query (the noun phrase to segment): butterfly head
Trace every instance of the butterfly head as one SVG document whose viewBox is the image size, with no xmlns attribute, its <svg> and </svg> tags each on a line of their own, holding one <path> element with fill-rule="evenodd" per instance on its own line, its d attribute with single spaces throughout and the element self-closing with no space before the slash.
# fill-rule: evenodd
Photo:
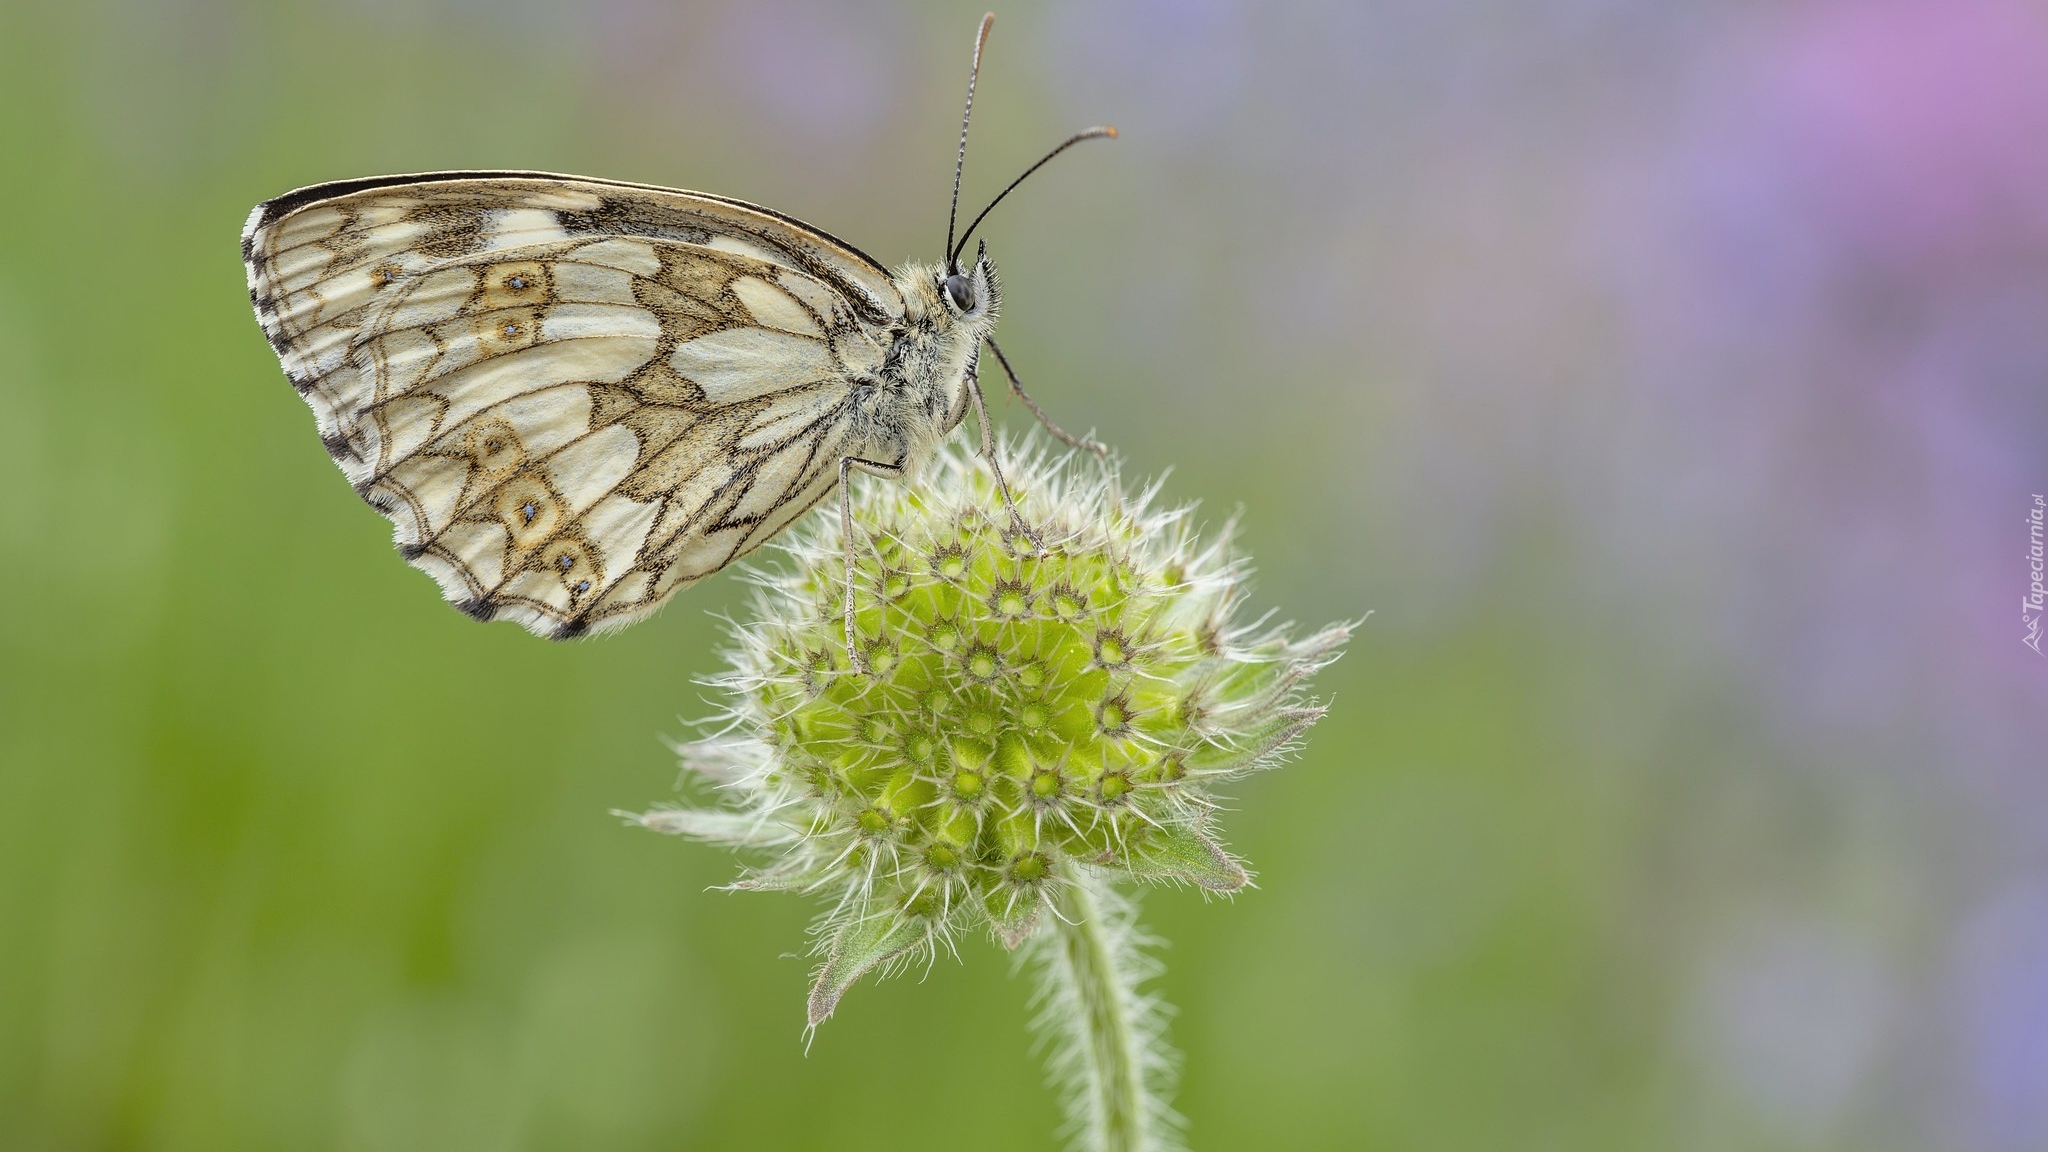
<svg viewBox="0 0 2048 1152">
<path fill-rule="evenodd" d="M 914 362 L 929 361 L 934 381 L 956 381 L 972 360 L 977 346 L 994 330 L 1000 308 L 1000 282 L 993 262 L 983 249 L 971 262 L 927 264 L 916 261 L 903 266 L 895 273 L 895 283 L 904 300 L 905 327 L 898 339 L 901 349 L 896 355 L 898 363 L 907 367 Z"/>
<path fill-rule="evenodd" d="M 971 322 L 985 320 L 991 325 L 999 303 L 999 281 L 984 242 L 978 248 L 974 262 L 964 268 L 954 261 L 942 267 L 937 276 L 939 295 L 944 306 L 957 319 Z"/>
</svg>

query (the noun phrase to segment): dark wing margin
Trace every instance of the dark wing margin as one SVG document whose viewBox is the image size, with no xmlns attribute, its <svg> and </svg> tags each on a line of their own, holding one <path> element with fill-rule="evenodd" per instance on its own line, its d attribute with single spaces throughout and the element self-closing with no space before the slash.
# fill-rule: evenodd
<svg viewBox="0 0 2048 1152">
<path fill-rule="evenodd" d="M 837 236 L 776 210 L 736 198 L 662 186 L 546 172 L 517 170 L 455 170 L 391 175 L 325 182 L 298 188 L 256 205 L 242 233 L 242 257 L 251 270 L 252 303 L 256 303 L 254 267 L 258 234 L 294 212 L 312 206 L 346 200 L 361 193 L 464 183 L 478 185 L 478 207 L 487 207 L 504 187 L 576 187 L 615 191 L 604 209 L 564 224 L 575 235 L 638 235 L 661 239 L 687 239 L 677 224 L 677 204 L 720 205 L 734 215 L 729 218 L 754 224 L 761 234 L 786 239 L 791 255 L 818 266 L 804 269 L 814 276 L 822 272 L 856 302 L 873 306 L 866 319 L 886 323 L 901 315 L 902 305 L 888 269 L 873 257 Z"/>
</svg>

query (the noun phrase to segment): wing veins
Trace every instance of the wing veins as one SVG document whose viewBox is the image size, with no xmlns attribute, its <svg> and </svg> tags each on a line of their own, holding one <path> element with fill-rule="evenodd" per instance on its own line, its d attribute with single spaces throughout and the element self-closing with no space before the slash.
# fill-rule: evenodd
<svg viewBox="0 0 2048 1152">
<path fill-rule="evenodd" d="M 759 547 L 829 494 L 837 483 L 828 459 L 854 437 L 852 369 L 839 343 L 846 333 L 901 321 L 902 303 L 886 268 L 854 247 L 790 216 L 733 198 L 617 181 L 508 171 L 427 173 L 311 186 L 268 201 L 252 217 L 242 245 L 259 321 L 328 432 L 329 449 L 348 472 L 362 456 L 385 456 L 355 488 L 382 516 L 421 532 L 401 550 L 479 618 L 507 614 L 537 633 L 584 631 L 594 622 L 638 620 L 676 591 Z M 746 327 L 773 331 L 729 285 L 741 274 L 761 278 L 815 325 L 829 373 L 721 405 L 692 408 L 694 373 L 641 380 L 639 375 L 686 339 Z M 612 323 L 572 313 L 559 337 L 542 340 L 553 307 L 609 305 L 653 317 L 655 352 L 612 377 L 634 350 L 562 356 L 594 366 L 595 379 L 547 379 L 559 366 L 536 350 L 648 337 L 647 331 L 589 332 Z M 546 535 L 522 544 L 517 512 L 492 507 L 522 477 L 546 484 L 561 511 Z M 564 597 L 534 556 L 573 540 L 600 572 L 617 564 L 618 577 Z M 538 299 L 499 301 L 485 278 L 491 264 L 544 261 L 551 275 Z M 533 329 L 522 346 L 470 338 L 462 326 L 510 310 L 530 310 Z M 397 261 L 407 281 L 465 267 L 480 277 L 466 298 L 454 282 L 423 293 L 377 291 L 394 277 L 374 270 Z M 552 272 L 569 264 L 622 272 L 633 285 L 558 292 Z M 504 464 L 469 440 L 489 420 L 510 420 L 516 463 Z M 652 249 L 660 268 L 642 273 L 638 255 L 579 261 L 577 249 L 623 240 Z M 633 436 L 634 456 L 616 480 L 592 487 L 623 455 L 591 444 L 620 424 Z M 592 400 L 583 429 L 548 394 L 579 386 Z M 740 443 L 813 405 L 818 409 L 764 443 Z M 333 220 L 304 220 L 289 247 L 278 243 L 303 212 L 333 213 Z M 490 214 L 518 209 L 549 213 L 540 224 Z M 682 300 L 642 302 L 647 284 L 681 294 Z M 653 409 L 690 417 L 627 423 L 633 413 Z M 757 513 L 733 515 L 762 504 L 771 467 L 782 485 Z M 387 328 L 409 301 L 419 322 Z M 487 582 L 493 542 L 503 553 L 495 580 Z M 637 578 L 646 584 L 613 604 L 605 601 Z M 580 447 L 574 474 L 554 471 Z M 532 372 L 503 358 L 533 354 Z M 671 509 L 685 517 L 652 536 Z M 713 261 L 720 269 L 692 271 L 691 258 Z M 687 299 L 717 315 L 678 311 Z M 542 452 L 525 444 L 567 437 Z M 752 361 L 735 359 L 731 372 L 748 373 Z M 402 376 L 413 384 L 378 397 Z M 481 528 L 450 540 L 461 524 Z M 407 413 L 399 401 L 427 402 Z"/>
<path fill-rule="evenodd" d="M 722 484 L 690 517 L 662 540 L 658 546 L 652 540 L 644 541 L 634 563 L 621 572 L 618 578 L 586 594 L 591 605 L 599 604 L 606 595 L 637 573 L 654 571 L 638 560 L 651 551 L 662 551 L 700 525 L 708 532 L 722 531 L 728 528 L 749 526 L 745 521 L 710 524 L 705 523 L 721 505 L 728 511 L 746 498 L 752 492 L 752 483 L 766 459 L 790 444 L 786 441 L 776 447 L 762 450 L 747 461 L 747 467 Z M 475 594 L 482 600 L 521 604 L 564 625 L 589 617 L 589 609 L 567 613 L 551 604 L 522 594 L 505 595 L 504 590 L 517 575 L 532 569 L 523 569 L 501 577 L 498 583 L 487 588 L 470 576 L 467 566 L 455 558 L 473 588 L 482 589 Z M 748 545 L 752 537 L 749 533 L 719 564 L 683 578 L 691 582 L 724 568 L 738 555 L 759 544 Z M 674 590 L 673 586 L 647 598 L 613 606 L 613 610 L 602 614 L 602 618 L 629 612 L 642 605 L 658 603 Z M 563 536 L 571 526 L 565 525 L 529 551 L 545 550 L 546 545 Z M 605 491 L 591 506 L 614 494 L 623 483 L 624 479 Z M 822 434 L 816 436 L 807 462 L 814 458 L 823 438 Z M 437 540 L 432 549 L 444 556 L 452 555 Z M 821 494 L 804 507 L 814 506 Z"/>
</svg>

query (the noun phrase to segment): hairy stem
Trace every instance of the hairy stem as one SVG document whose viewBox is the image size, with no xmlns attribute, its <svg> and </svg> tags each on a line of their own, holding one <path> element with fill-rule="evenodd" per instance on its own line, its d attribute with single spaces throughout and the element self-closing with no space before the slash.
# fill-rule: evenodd
<svg viewBox="0 0 2048 1152">
<path fill-rule="evenodd" d="M 1052 1043 L 1048 1068 L 1061 1091 L 1078 1147 L 1090 1152 L 1160 1152 L 1178 1146 L 1172 1135 L 1178 1119 L 1167 1104 L 1175 1059 L 1164 1038 L 1162 1005 L 1138 987 L 1158 972 L 1158 964 L 1141 950 L 1150 942 L 1136 927 L 1135 906 L 1099 877 L 1083 873 L 1058 895 L 1050 928 L 1040 939 L 1042 979 L 1037 1027 Z"/>
</svg>

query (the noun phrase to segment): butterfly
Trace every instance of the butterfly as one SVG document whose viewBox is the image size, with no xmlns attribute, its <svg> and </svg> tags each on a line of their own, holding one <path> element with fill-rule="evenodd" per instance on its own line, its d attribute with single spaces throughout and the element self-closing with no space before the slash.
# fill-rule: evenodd
<svg viewBox="0 0 2048 1152">
<path fill-rule="evenodd" d="M 1076 133 L 1020 175 L 954 240 L 969 118 L 992 13 L 976 33 L 943 261 L 889 268 L 834 236 L 776 211 L 729 197 L 600 179 L 524 171 L 448 171 L 349 180 L 304 187 L 255 206 L 241 237 L 252 305 L 288 379 L 315 412 L 320 439 L 358 494 L 392 522 L 400 555 L 438 580 L 445 597 L 476 620 L 513 620 L 542 636 L 565 638 L 619 628 L 649 616 L 675 592 L 749 554 L 838 487 L 847 560 L 846 631 L 856 666 L 851 472 L 903 480 L 975 409 L 987 458 L 1018 530 L 1043 547 L 1016 509 L 997 461 L 978 377 L 982 344 L 993 350 L 1017 395 L 1057 438 L 1101 454 L 1102 446 L 1061 431 L 1028 396 L 993 338 L 1000 286 L 984 240 L 970 265 L 960 259 L 979 222 L 1026 177 L 1076 142 L 1116 135 L 1108 126 Z"/>
</svg>

